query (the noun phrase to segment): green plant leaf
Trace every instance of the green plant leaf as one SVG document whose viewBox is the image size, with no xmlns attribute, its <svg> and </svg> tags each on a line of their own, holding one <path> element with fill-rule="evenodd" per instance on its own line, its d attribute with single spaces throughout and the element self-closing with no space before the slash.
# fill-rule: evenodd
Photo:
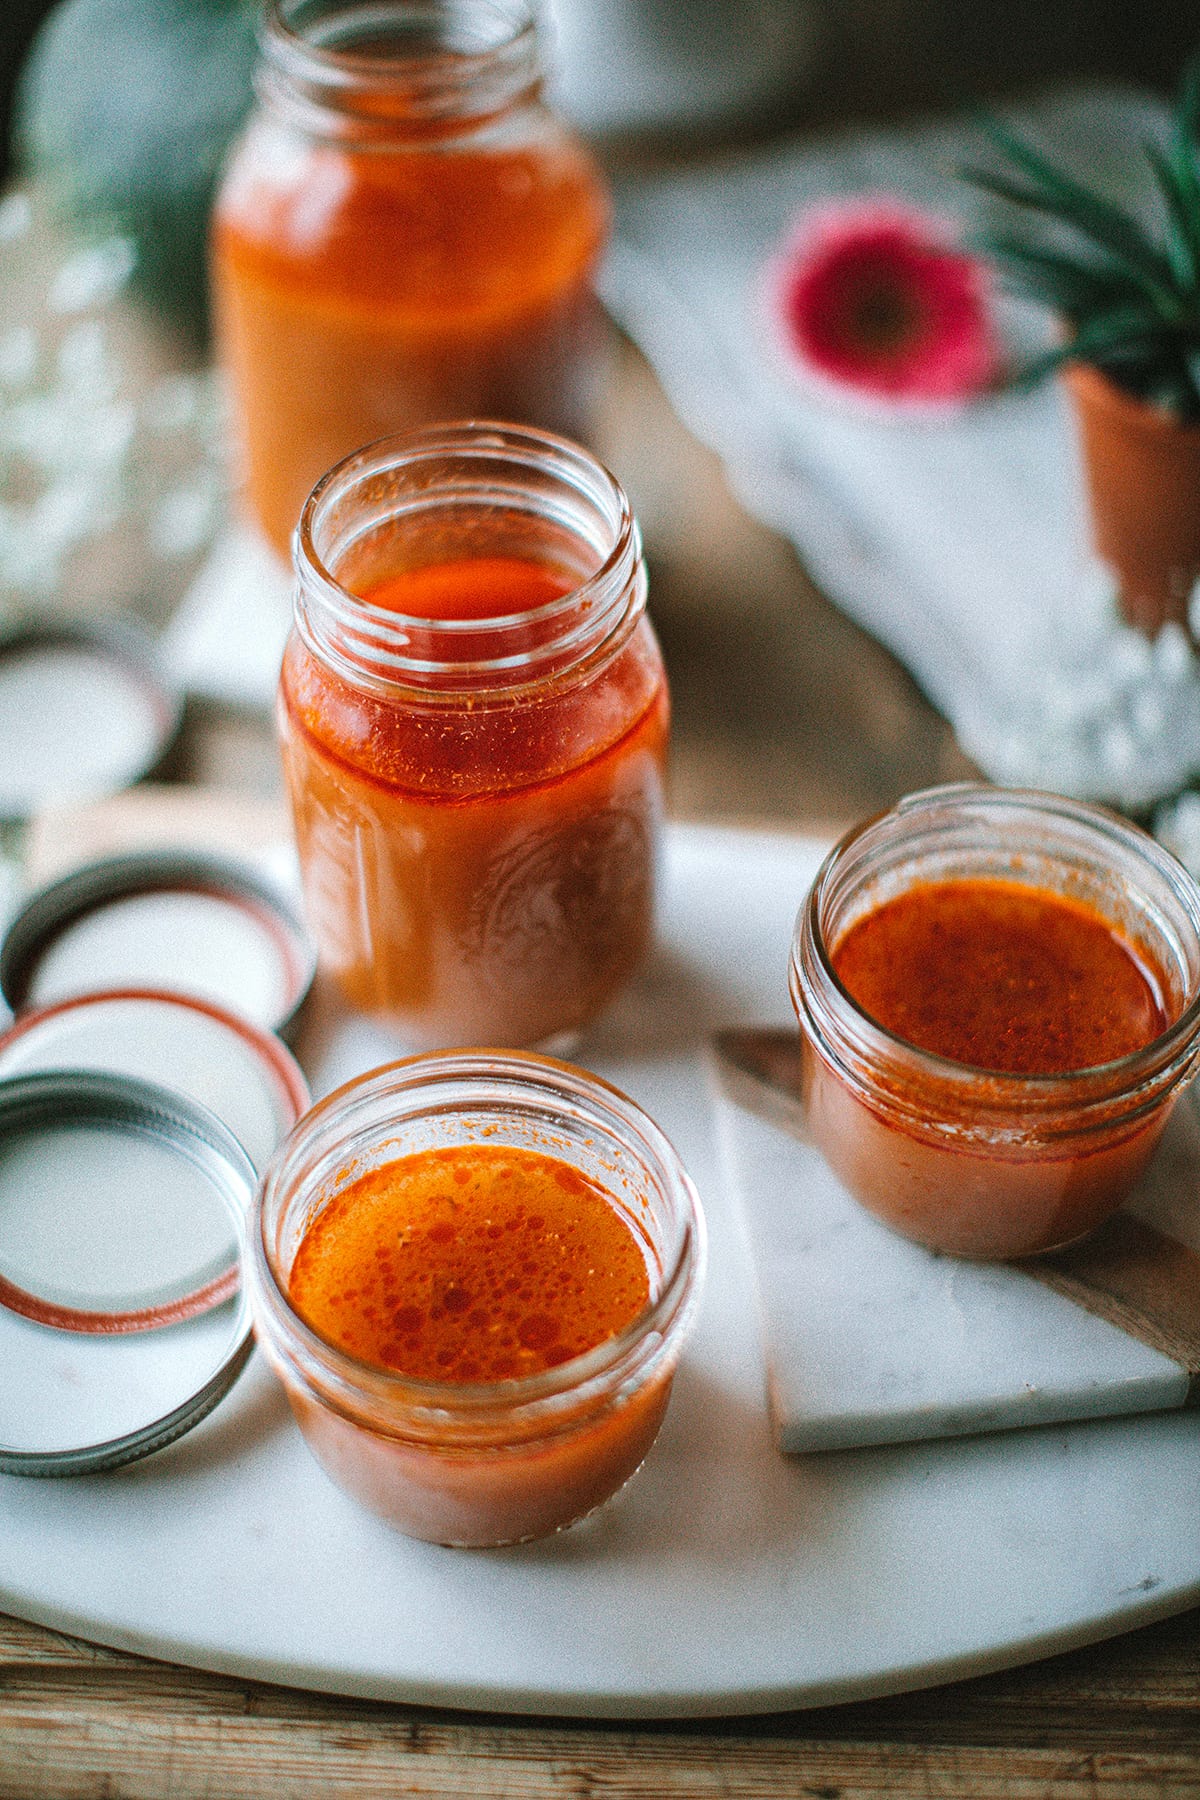
<svg viewBox="0 0 1200 1800">
<path fill-rule="evenodd" d="M 1200 416 L 1200 50 L 1186 68 L 1166 149 L 1152 141 L 1143 146 L 1164 208 L 1164 220 L 1148 228 L 1132 212 L 1087 187 L 992 115 L 978 114 L 979 124 L 1008 167 L 960 167 L 959 173 L 979 189 L 1074 236 L 1059 241 L 1048 229 L 989 230 L 977 236 L 1007 283 L 1053 307 L 1071 322 L 1073 336 L 1022 367 L 1016 385 L 1027 388 L 1062 365 L 1076 360 L 1104 369 L 1122 387 L 1187 419 Z"/>
<path fill-rule="evenodd" d="M 1025 362 L 1015 372 L 1009 385 L 1019 392 L 1030 390 L 1041 384 L 1045 379 L 1070 361 L 1078 360 L 1076 353 L 1068 346 L 1059 346 Z"/>
<path fill-rule="evenodd" d="M 1200 129 L 1200 52 L 1196 53 L 1185 67 L 1181 81 L 1168 157 L 1175 192 L 1180 206 L 1185 210 L 1191 222 L 1189 234 L 1198 271 L 1200 271 L 1200 184 L 1196 164 L 1197 134 Z"/>
<path fill-rule="evenodd" d="M 1162 371 L 1176 370 L 1177 374 L 1165 377 L 1179 386 L 1179 346 L 1165 342 L 1161 332 L 1153 321 L 1148 322 L 1144 310 L 1119 306 L 1082 322 L 1071 338 L 1022 366 L 1017 378 L 1017 386 L 1028 387 L 1064 364 L 1075 361 L 1091 363 L 1101 366 L 1120 365 L 1141 368 L 1141 378 L 1128 383 L 1139 391 L 1145 382 L 1163 379 Z"/>
<path fill-rule="evenodd" d="M 1139 290 L 1122 271 L 1099 262 L 1086 261 L 1009 234 L 985 233 L 975 240 L 982 252 L 1018 279 L 1021 287 L 1072 319 L 1109 309 L 1119 303 L 1140 304 L 1148 317 L 1157 318 Z"/>
<path fill-rule="evenodd" d="M 1175 322 L 1187 306 L 1175 291 L 1171 263 L 1155 246 L 1134 215 L 1085 188 L 987 113 L 978 115 L 981 127 L 1027 179 L 1025 183 L 991 170 L 962 165 L 957 172 L 972 184 L 1016 206 L 1046 216 L 1096 243 L 1145 293 L 1165 321 Z"/>
<path fill-rule="evenodd" d="M 1066 218 L 1057 202 L 1033 190 L 1021 188 L 1018 184 L 980 172 L 963 171 L 967 179 L 1012 203 L 1043 214 L 1061 223 L 1066 223 L 1098 243 L 1129 282 L 1137 287 L 1165 325 L 1172 326 L 1187 316 L 1188 300 L 1176 291 L 1171 266 L 1167 259 L 1156 251 L 1147 249 L 1147 254 L 1134 260 L 1124 255 L 1107 239 L 1085 230 L 1076 219 Z"/>
<path fill-rule="evenodd" d="M 1036 203 L 1039 210 L 1047 212 L 1095 240 L 1121 260 L 1144 268 L 1148 274 L 1161 268 L 1162 260 L 1140 222 L 1128 211 L 1079 183 L 1070 173 L 1056 165 L 993 116 L 985 112 L 977 115 L 982 129 L 1020 172 L 1034 184 L 1032 189 L 1018 189 L 1018 204 Z"/>
<path fill-rule="evenodd" d="M 1166 364 L 1149 365 L 1145 371 L 1138 390 L 1144 400 L 1169 412 L 1182 422 L 1193 422 L 1200 414 L 1200 394 L 1189 370 L 1186 358 L 1176 356 Z"/>
<path fill-rule="evenodd" d="M 1191 167 L 1200 125 L 1200 50 L 1196 50 L 1184 66 L 1174 117 L 1175 123 L 1173 149 L 1184 151 Z"/>
<path fill-rule="evenodd" d="M 1154 143 L 1148 142 L 1143 146 L 1166 205 L 1170 227 L 1167 239 L 1167 252 L 1177 287 L 1184 293 L 1192 293 L 1194 310 L 1200 300 L 1200 192 L 1189 193 L 1179 181 L 1176 167 Z"/>
<path fill-rule="evenodd" d="M 1151 399 L 1184 417 L 1195 398 L 1192 386 L 1185 373 L 1168 358 L 1164 360 L 1159 344 L 1144 342 L 1138 343 L 1122 342 L 1101 354 L 1082 356 L 1076 344 L 1063 345 L 1032 359 L 1018 369 L 1010 385 L 1019 392 L 1033 389 L 1049 376 L 1071 362 L 1087 362 L 1107 373 L 1123 390 L 1147 399 Z"/>
<path fill-rule="evenodd" d="M 1185 303 L 1174 290 L 1171 266 L 1165 257 L 1152 249 L 1143 237 L 1143 251 L 1135 258 L 1129 257 L 1115 246 L 1111 238 L 1086 229 L 1079 220 L 1066 214 L 1056 199 L 988 172 L 965 169 L 960 172 L 974 184 L 1012 203 L 1066 224 L 1099 244 L 1130 282 L 1136 285 L 1166 323 L 1175 323 L 1185 309 Z"/>
<path fill-rule="evenodd" d="M 1139 308 L 1117 307 L 1108 312 L 1095 315 L 1079 323 L 1070 344 L 1076 359 L 1087 361 L 1120 352 L 1123 347 L 1152 345 L 1161 350 L 1165 348 L 1161 334 Z"/>
<path fill-rule="evenodd" d="M 1186 389 L 1186 402 L 1181 411 L 1182 416 L 1194 421 L 1200 418 L 1200 348 L 1190 349 L 1184 345 L 1179 358 L 1179 370 L 1182 387 Z"/>
</svg>

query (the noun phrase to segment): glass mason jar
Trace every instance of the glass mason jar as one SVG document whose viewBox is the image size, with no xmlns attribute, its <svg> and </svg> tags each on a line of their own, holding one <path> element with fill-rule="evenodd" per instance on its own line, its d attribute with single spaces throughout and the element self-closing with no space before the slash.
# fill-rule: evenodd
<svg viewBox="0 0 1200 1800">
<path fill-rule="evenodd" d="M 582 143 L 543 106 L 537 29 L 526 0 L 271 0 L 262 32 L 257 107 L 228 161 L 214 211 L 211 264 L 218 356 L 229 374 L 248 510 L 285 558 L 304 497 L 325 470 L 360 446 L 387 434 L 454 417 L 504 417 L 579 436 L 588 432 L 605 338 L 592 280 L 611 225 L 606 185 Z"/>
<path fill-rule="evenodd" d="M 638 528 L 620 486 L 586 451 L 541 432 L 470 423 L 377 444 L 340 464 L 316 487 L 303 512 L 296 547 L 295 621 L 281 668 L 279 723 L 309 919 L 323 961 L 353 1005 L 393 1024 L 415 1046 L 543 1043 L 591 1018 L 636 970 L 650 943 L 668 728 L 668 698 L 662 662 L 645 610 L 646 580 Z M 473 566 L 548 569 L 566 591 L 527 611 L 453 619 L 413 616 L 361 598 L 398 573 Z"/>
<path fill-rule="evenodd" d="M 1033 1255 L 1082 1237 L 1109 1216 L 1129 1194 L 1158 1142 L 1176 1096 L 1195 1070 L 1200 1049 L 1200 891 L 1183 866 L 1144 833 L 1101 808 L 1041 793 L 963 785 L 918 792 L 847 835 L 825 859 L 797 921 L 791 960 L 791 991 L 801 1028 L 805 1111 L 812 1139 L 858 1201 L 901 1233 L 945 1254 L 1002 1259 Z M 884 1029 L 853 1000 L 835 974 L 833 952 L 850 927 L 885 902 L 921 883 L 976 878 L 1022 883 L 1081 902 L 1117 931 L 1156 979 L 1168 1024 L 1146 1047 L 1094 1067 L 1053 1074 L 1018 1074 L 977 1069 L 923 1050 Z M 969 970 L 960 979 L 969 1006 Z"/>
<path fill-rule="evenodd" d="M 370 1072 L 334 1092 L 308 1113 L 282 1147 L 261 1184 L 252 1221 L 246 1271 L 258 1342 L 282 1383 L 308 1445 L 337 1486 L 408 1535 L 457 1546 L 498 1545 L 545 1535 L 583 1516 L 612 1495 L 642 1463 L 664 1416 L 675 1371 L 698 1304 L 705 1263 L 705 1227 L 697 1195 L 674 1150 L 655 1124 L 628 1098 L 584 1070 L 530 1055 L 475 1052 L 413 1058 Z M 411 1153 L 479 1142 L 529 1149 L 567 1161 L 607 1191 L 646 1255 L 650 1292 L 645 1308 L 621 1332 L 586 1352 L 543 1372 L 491 1383 L 425 1382 L 352 1357 L 311 1329 L 289 1301 L 289 1273 L 307 1228 L 339 1192 L 369 1169 Z"/>
</svg>

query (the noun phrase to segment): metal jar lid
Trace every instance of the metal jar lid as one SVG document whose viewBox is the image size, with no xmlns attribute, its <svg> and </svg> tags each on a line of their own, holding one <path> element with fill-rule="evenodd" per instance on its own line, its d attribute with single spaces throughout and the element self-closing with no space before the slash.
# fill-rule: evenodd
<svg viewBox="0 0 1200 1800">
<path fill-rule="evenodd" d="M 60 1069 L 93 1069 L 163 1084 L 208 1108 L 231 1130 L 259 1172 L 311 1101 L 304 1073 L 281 1040 L 231 1012 L 191 996 L 159 990 L 123 989 L 74 996 L 24 1013 L 0 1038 L 0 1079 Z"/>
<path fill-rule="evenodd" d="M 106 1073 L 70 1070 L 0 1080 L 0 1470 L 13 1474 L 51 1476 L 98 1472 L 140 1459 L 174 1441 L 204 1417 L 230 1389 L 252 1350 L 251 1318 L 238 1278 L 247 1209 L 257 1181 L 250 1159 L 229 1130 L 200 1104 L 151 1083 Z"/>
<path fill-rule="evenodd" d="M 14 1013 L 80 993 L 124 987 L 155 988 L 188 994 L 245 1016 L 261 1028 L 286 1033 L 294 1022 L 315 973 L 315 953 L 298 913 L 279 889 L 242 862 L 206 854 L 151 851 L 90 862 L 35 892 L 16 913 L 0 947 L 0 991 Z"/>
<path fill-rule="evenodd" d="M 0 819 L 24 819 L 44 805 L 98 798 L 131 785 L 156 769 L 176 735 L 182 714 L 182 695 L 164 678 L 150 637 L 127 622 L 104 624 L 64 621 L 27 624 L 0 633 Z"/>
</svg>

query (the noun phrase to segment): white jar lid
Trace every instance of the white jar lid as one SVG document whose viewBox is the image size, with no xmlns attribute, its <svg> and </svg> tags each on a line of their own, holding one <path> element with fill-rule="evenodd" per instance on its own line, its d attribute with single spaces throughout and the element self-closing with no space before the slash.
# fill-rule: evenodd
<svg viewBox="0 0 1200 1800">
<path fill-rule="evenodd" d="M 264 1030 L 288 1031 L 314 978 L 315 953 L 298 915 L 282 893 L 242 862 L 206 855 L 160 851 L 104 859 L 75 870 L 33 894 L 17 912 L 0 947 L 0 990 L 14 1013 L 83 993 L 122 988 L 149 988 L 186 994 L 244 1017 Z"/>
<path fill-rule="evenodd" d="M 165 991 L 128 989 L 75 996 L 25 1013 L 0 1038 L 0 1078 L 61 1069 L 91 1069 L 162 1083 L 211 1110 L 231 1130 L 260 1174 L 277 1146 L 311 1102 L 306 1080 L 294 1058 L 278 1038 L 212 1003 Z"/>
<path fill-rule="evenodd" d="M 25 1075 L 0 1081 L 0 1420 L 0 1469 L 16 1474 L 57 1475 L 93 1472 L 139 1459 L 175 1440 L 207 1414 L 233 1383 L 252 1349 L 250 1314 L 239 1277 L 246 1212 L 257 1180 L 250 1159 L 229 1130 L 207 1109 L 167 1089 L 114 1074 L 75 1070 Z"/>
<path fill-rule="evenodd" d="M 0 636 L 0 819 L 24 819 L 43 806 L 98 798 L 132 785 L 156 768 L 176 734 L 182 713 L 182 698 L 162 676 L 150 637 L 126 624 L 105 626 L 66 622 L 19 627 Z"/>
</svg>

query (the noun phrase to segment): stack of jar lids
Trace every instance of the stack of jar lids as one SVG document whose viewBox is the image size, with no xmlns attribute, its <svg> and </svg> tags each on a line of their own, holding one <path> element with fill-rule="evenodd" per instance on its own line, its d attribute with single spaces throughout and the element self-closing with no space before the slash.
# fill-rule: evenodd
<svg viewBox="0 0 1200 1800">
<path fill-rule="evenodd" d="M 16 1018 L 0 1039 L 0 1368 L 0 1469 L 22 1474 L 73 1474 L 114 1467 L 160 1449 L 205 1416 L 233 1383 L 250 1353 L 250 1320 L 238 1281 L 244 1221 L 259 1173 L 310 1100 L 304 1076 L 278 1034 L 292 1027 L 312 979 L 315 958 L 295 911 L 281 894 L 238 861 L 195 855 L 148 853 L 91 863 L 35 893 L 15 916 L 0 948 L 0 990 Z"/>
</svg>

